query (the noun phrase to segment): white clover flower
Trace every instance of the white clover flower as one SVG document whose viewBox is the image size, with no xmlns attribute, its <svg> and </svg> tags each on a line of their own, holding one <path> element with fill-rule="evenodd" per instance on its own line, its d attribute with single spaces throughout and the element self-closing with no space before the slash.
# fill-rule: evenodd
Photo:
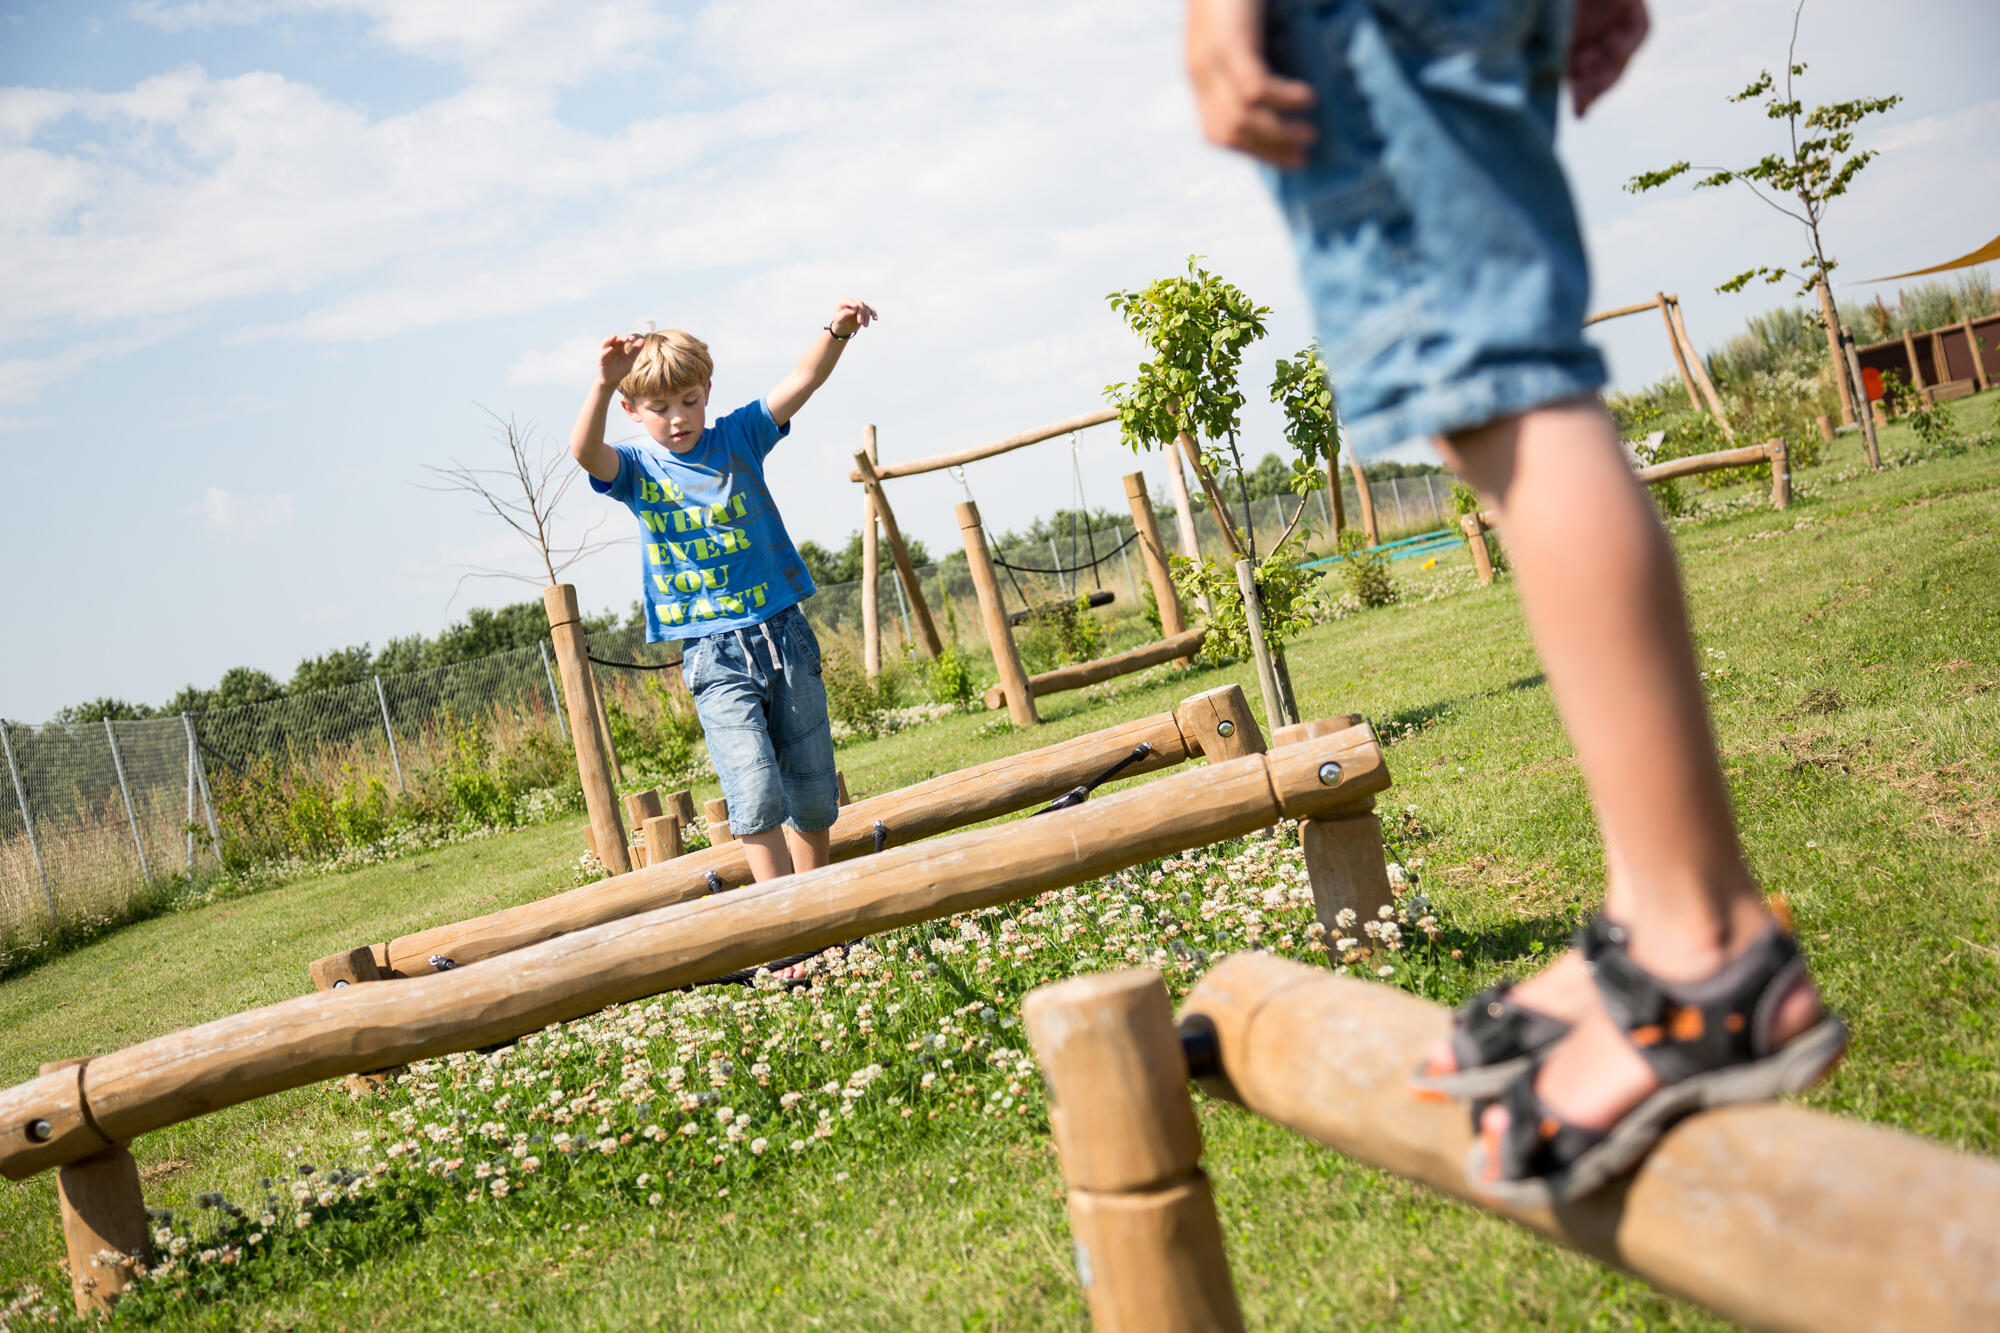
<svg viewBox="0 0 2000 1333">
<path fill-rule="evenodd" d="M 1376 970 L 1379 977 L 1387 977 L 1394 974 L 1395 968 L 1390 965 L 1383 965 Z"/>
<path fill-rule="evenodd" d="M 693 1121 L 684 1123 L 678 1132 L 682 1137 L 693 1137 L 699 1133 L 699 1127 L 697 1123 Z"/>
<path fill-rule="evenodd" d="M 664 1198 L 661 1193 L 656 1192 L 649 1194 L 647 1201 L 648 1205 L 655 1208 L 661 1207 L 664 1202 Z"/>
<path fill-rule="evenodd" d="M 301 1211 L 296 1214 L 294 1218 L 294 1223 L 296 1227 L 302 1229 L 307 1227 L 311 1224 L 312 1218 L 312 1213 L 305 1211 Z"/>
<path fill-rule="evenodd" d="M 1357 913 L 1351 908 L 1342 908 L 1336 914 L 1336 926 L 1343 930 L 1349 930 L 1357 923 L 1358 919 Z"/>
</svg>

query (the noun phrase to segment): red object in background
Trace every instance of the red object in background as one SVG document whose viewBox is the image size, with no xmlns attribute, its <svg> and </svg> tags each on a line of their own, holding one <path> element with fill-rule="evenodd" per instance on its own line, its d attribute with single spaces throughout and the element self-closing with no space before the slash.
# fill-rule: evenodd
<svg viewBox="0 0 2000 1333">
<path fill-rule="evenodd" d="M 1884 398 L 1885 388 L 1881 372 L 1873 367 L 1863 367 L 1862 372 L 1863 384 L 1866 396 L 1871 402 Z"/>
</svg>

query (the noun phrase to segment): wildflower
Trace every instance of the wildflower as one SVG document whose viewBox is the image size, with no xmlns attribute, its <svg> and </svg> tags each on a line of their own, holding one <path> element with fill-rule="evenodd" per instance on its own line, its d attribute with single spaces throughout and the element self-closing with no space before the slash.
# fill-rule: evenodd
<svg viewBox="0 0 2000 1333">
<path fill-rule="evenodd" d="M 302 1229 L 307 1227 L 311 1224 L 312 1218 L 312 1214 L 308 1211 L 302 1211 L 295 1214 L 294 1221 L 295 1226 Z"/>
<path fill-rule="evenodd" d="M 764 1153 L 769 1146 L 767 1138 L 759 1137 L 751 1141 L 750 1148 L 753 1154 L 760 1155 Z"/>
<path fill-rule="evenodd" d="M 647 1203 L 651 1207 L 657 1208 L 662 1206 L 664 1202 L 664 1198 L 662 1194 L 658 1192 L 654 1192 L 648 1195 Z"/>
<path fill-rule="evenodd" d="M 1394 974 L 1395 968 L 1391 965 L 1383 965 L 1376 970 L 1379 977 L 1388 977 Z"/>
<path fill-rule="evenodd" d="M 511 1191 L 511 1184 L 504 1176 L 493 1179 L 489 1187 L 492 1196 L 497 1199 L 506 1197 Z"/>
</svg>

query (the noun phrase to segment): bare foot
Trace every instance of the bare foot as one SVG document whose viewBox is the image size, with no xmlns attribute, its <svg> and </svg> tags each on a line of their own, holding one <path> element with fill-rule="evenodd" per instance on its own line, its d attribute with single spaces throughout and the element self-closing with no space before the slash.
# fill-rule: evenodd
<svg viewBox="0 0 2000 1333">
<path fill-rule="evenodd" d="M 1534 1086 L 1551 1115 L 1581 1128 L 1606 1131 L 1662 1086 L 1661 1080 L 1600 1002 L 1593 986 L 1591 1003 L 1572 1019 L 1572 1029 L 1542 1060 Z M 1670 980 L 1694 980 L 1712 973 L 1755 943 L 1759 931 L 1737 931 L 1729 948 L 1706 951 L 1681 951 L 1663 959 L 1642 950 L 1636 937 L 1630 947 L 1636 962 L 1654 974 Z M 1817 1024 L 1824 1014 L 1815 986 L 1802 974 L 1780 1002 L 1772 1028 L 1773 1043 L 1780 1046 Z M 1508 1126 L 1508 1113 L 1496 1103 L 1483 1110 L 1480 1123 L 1489 1145 L 1496 1145 Z M 1497 1148 L 1489 1147 L 1490 1160 L 1497 1160 Z"/>
</svg>

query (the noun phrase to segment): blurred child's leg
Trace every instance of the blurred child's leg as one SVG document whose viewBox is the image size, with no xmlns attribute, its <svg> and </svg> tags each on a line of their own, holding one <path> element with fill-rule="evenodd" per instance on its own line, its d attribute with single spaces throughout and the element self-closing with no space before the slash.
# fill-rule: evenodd
<svg viewBox="0 0 2000 1333">
<path fill-rule="evenodd" d="M 1445 457 L 1497 513 L 1526 616 L 1598 818 L 1607 864 L 1606 913 L 1630 932 L 1629 953 L 1641 967 L 1671 982 L 1707 977 L 1749 945 L 1771 920 L 1741 853 L 1725 781 L 1714 744 L 1673 554 L 1650 499 L 1625 460 L 1612 421 L 1595 400 L 1553 404 L 1443 440 Z M 1594 1001 L 1587 977 L 1574 960 L 1522 985 L 1519 998 L 1579 1024 L 1549 1055 L 1538 1087 L 1554 1110 L 1578 1124 L 1604 1128 L 1659 1083 Z M 1800 985 L 1782 1007 L 1774 1034 L 1780 1041 L 1810 1025 L 1819 1012 L 1809 985 Z"/>
</svg>

